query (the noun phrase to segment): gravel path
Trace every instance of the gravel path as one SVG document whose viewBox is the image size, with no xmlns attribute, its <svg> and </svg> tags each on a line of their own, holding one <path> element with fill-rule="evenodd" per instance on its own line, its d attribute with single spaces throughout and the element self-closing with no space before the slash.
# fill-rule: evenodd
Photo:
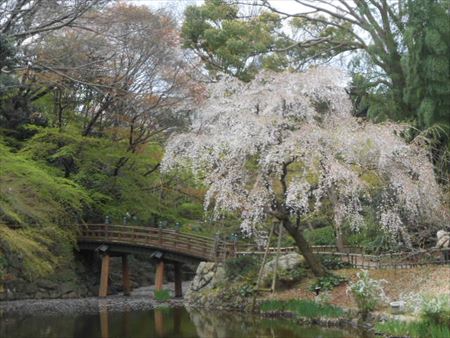
<svg viewBox="0 0 450 338">
<path fill-rule="evenodd" d="M 36 300 L 34 299 L 26 300 L 6 301 L 0 302 L 0 313 L 27 315 L 40 313 L 48 315 L 67 314 L 97 313 L 101 310 L 105 309 L 112 312 L 149 310 L 159 306 L 183 306 L 183 299 L 172 299 L 165 303 L 161 303 L 154 300 L 153 295 L 154 286 L 149 287 L 143 287 L 133 290 L 130 296 L 127 297 L 120 294 L 116 295 L 112 295 L 105 298 L 91 297 L 87 298 L 67 299 L 44 299 Z M 187 290 L 190 282 L 183 282 L 183 293 Z M 164 285 L 165 289 L 173 290 L 173 283 Z"/>
</svg>

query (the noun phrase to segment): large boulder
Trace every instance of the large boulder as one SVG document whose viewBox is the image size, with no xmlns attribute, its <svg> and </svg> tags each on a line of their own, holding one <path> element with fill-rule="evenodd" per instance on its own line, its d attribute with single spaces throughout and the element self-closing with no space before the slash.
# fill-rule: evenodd
<svg viewBox="0 0 450 338">
<path fill-rule="evenodd" d="M 225 280 L 225 272 L 222 264 L 218 264 L 210 262 L 201 262 L 198 267 L 194 278 L 190 286 L 190 291 L 199 291 L 205 289 L 212 289 Z"/>
<path fill-rule="evenodd" d="M 305 260 L 303 256 L 299 254 L 294 252 L 279 256 L 278 260 L 277 275 L 282 278 L 286 279 L 286 282 L 294 282 L 301 276 L 297 272 L 301 271 L 304 266 Z M 271 282 L 273 274 L 275 270 L 276 262 L 276 256 L 272 260 L 265 264 L 262 273 L 262 278 L 263 284 L 267 285 Z"/>
</svg>

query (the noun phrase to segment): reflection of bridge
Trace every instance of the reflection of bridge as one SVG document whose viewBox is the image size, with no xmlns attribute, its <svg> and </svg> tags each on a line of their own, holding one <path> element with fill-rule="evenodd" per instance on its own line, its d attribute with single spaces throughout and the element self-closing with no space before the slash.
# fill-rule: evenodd
<svg viewBox="0 0 450 338">
<path fill-rule="evenodd" d="M 164 278 L 165 263 L 173 264 L 175 275 L 175 296 L 182 296 L 181 283 L 181 264 L 186 263 L 192 263 L 202 261 L 215 261 L 220 262 L 229 257 L 235 256 L 237 249 L 234 242 L 227 242 L 222 240 L 191 234 L 181 233 L 177 231 L 152 227 L 132 226 L 101 224 L 82 225 L 78 239 L 78 246 L 80 250 L 94 250 L 100 253 L 102 257 L 102 261 L 99 296 L 104 298 L 107 294 L 111 256 L 122 256 L 123 283 L 124 293 L 129 295 L 130 287 L 127 254 L 150 253 L 156 262 L 155 290 L 161 290 Z"/>
</svg>

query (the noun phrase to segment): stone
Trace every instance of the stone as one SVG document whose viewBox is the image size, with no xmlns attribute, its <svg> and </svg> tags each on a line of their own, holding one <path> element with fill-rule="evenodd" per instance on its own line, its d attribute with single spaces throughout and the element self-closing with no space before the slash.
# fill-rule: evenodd
<svg viewBox="0 0 450 338">
<path fill-rule="evenodd" d="M 299 254 L 294 252 L 295 253 L 289 253 L 285 255 L 280 256 L 278 260 L 278 272 L 282 271 L 291 270 L 299 268 L 304 264 L 305 260 L 303 256 Z M 272 260 L 265 264 L 262 274 L 262 279 L 267 280 L 272 274 L 275 268 L 276 262 L 276 258 L 272 259 Z"/>
<path fill-rule="evenodd" d="M 37 287 L 38 285 L 39 289 L 43 289 L 48 290 L 55 289 L 59 286 L 57 284 L 49 280 L 39 280 L 37 283 Z"/>
<path fill-rule="evenodd" d="M 405 302 L 403 301 L 395 301 L 390 303 L 391 309 L 392 314 L 400 314 L 404 312 L 405 308 Z"/>
<path fill-rule="evenodd" d="M 450 248 L 450 233 L 443 230 L 439 230 L 436 235 L 437 238 L 437 242 L 436 247 L 439 248 Z"/>
<path fill-rule="evenodd" d="M 197 292 L 204 289 L 212 289 L 225 280 L 225 271 L 222 265 L 214 263 L 208 262 L 201 262 L 198 267 L 194 278 L 187 293 L 191 291 Z"/>
</svg>

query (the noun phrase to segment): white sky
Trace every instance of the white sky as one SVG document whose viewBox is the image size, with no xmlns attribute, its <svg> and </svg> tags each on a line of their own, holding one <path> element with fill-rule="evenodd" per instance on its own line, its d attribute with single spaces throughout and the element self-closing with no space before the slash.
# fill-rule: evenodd
<svg viewBox="0 0 450 338">
<path fill-rule="evenodd" d="M 183 10 L 186 6 L 195 4 L 200 6 L 204 1 L 202 0 L 128 0 L 131 2 L 148 6 L 155 9 L 163 8 L 168 7 L 177 8 Z M 292 0 L 271 0 L 270 2 L 273 6 L 279 10 L 284 11 L 288 13 L 293 13 L 300 12 L 304 7 Z"/>
</svg>

